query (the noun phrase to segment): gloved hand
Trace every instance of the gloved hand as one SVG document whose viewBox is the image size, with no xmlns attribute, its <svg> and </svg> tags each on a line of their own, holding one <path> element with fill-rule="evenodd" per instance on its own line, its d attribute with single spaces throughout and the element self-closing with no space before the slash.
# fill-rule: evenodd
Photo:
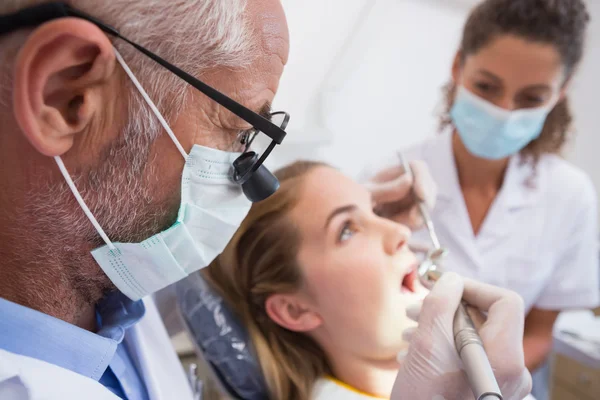
<svg viewBox="0 0 600 400">
<path fill-rule="evenodd" d="M 419 199 L 424 201 L 431 210 L 434 206 L 437 193 L 437 187 L 426 164 L 421 161 L 411 161 L 410 164 L 413 174 L 406 173 L 401 165 L 390 167 L 379 172 L 365 185 L 372 194 L 376 212 L 380 215 L 405 225 L 414 230 L 420 228 L 423 224 L 412 189 L 414 188 L 414 193 Z"/>
<path fill-rule="evenodd" d="M 464 279 L 455 273 L 447 272 L 440 278 L 422 304 L 407 309 L 407 315 L 418 322 L 418 327 L 405 330 L 404 337 L 410 344 L 408 351 L 399 357 L 401 365 L 390 400 L 414 399 L 435 400 L 474 399 L 466 375 L 461 369 L 461 361 L 457 353 L 453 338 L 453 318 L 462 296 L 471 305 L 482 311 L 487 313 L 487 320 L 474 321 L 479 332 L 503 396 L 505 400 L 523 399 L 530 393 L 532 384 L 531 376 L 525 366 L 522 340 L 524 327 L 524 309 L 523 300 L 514 292 L 468 279 Z"/>
</svg>

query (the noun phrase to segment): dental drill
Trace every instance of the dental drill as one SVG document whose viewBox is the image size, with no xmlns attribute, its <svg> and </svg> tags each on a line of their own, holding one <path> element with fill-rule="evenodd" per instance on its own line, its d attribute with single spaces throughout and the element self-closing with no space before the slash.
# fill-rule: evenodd
<svg viewBox="0 0 600 400">
<path fill-rule="evenodd" d="M 480 337 L 468 312 L 468 304 L 462 300 L 455 314 L 453 324 L 453 332 L 456 349 L 461 359 L 474 396 L 476 400 L 503 400 L 502 395 Z M 418 269 L 419 279 L 423 285 L 429 288 L 442 276 L 441 260 L 446 256 L 447 250 L 442 248 L 426 205 L 412 190 L 412 194 L 416 201 L 433 245 L 434 249 L 420 265 Z M 402 154 L 398 153 L 401 163 L 406 173 L 410 174 L 414 177 L 410 166 Z"/>
</svg>

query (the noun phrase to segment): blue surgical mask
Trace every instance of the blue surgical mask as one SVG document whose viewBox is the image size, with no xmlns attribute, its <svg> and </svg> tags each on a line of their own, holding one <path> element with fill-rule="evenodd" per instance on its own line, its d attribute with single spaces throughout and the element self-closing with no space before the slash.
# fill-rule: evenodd
<svg viewBox="0 0 600 400">
<path fill-rule="evenodd" d="M 549 102 L 547 106 L 537 108 L 521 109 L 512 111 L 501 108 L 475 95 L 462 86 L 459 86 L 450 115 L 461 139 L 468 150 L 474 155 L 482 158 L 494 160 L 501 159 L 516 154 L 539 136 L 542 131 L 547 116 L 556 104 L 555 100 Z"/>
</svg>

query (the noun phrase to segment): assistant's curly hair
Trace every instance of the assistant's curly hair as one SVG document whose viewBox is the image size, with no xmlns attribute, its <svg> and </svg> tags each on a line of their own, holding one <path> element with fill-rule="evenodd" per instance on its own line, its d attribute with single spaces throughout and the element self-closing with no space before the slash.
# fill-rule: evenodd
<svg viewBox="0 0 600 400">
<path fill-rule="evenodd" d="M 566 70 L 565 82 L 572 75 L 582 58 L 584 50 L 586 32 L 590 17 L 583 0 L 485 0 L 472 10 L 464 28 L 460 48 L 462 62 L 468 56 L 476 53 L 499 36 L 508 34 L 515 35 L 529 41 L 554 45 L 559 53 Z M 548 116 L 540 136 L 522 150 L 521 154 L 531 159 L 535 163 L 543 153 L 559 153 L 571 135 L 572 114 L 566 98 L 557 104 Z M 444 102 L 439 125 L 441 131 L 452 125 L 450 114 L 456 91 L 455 83 L 451 82 L 443 87 Z"/>
</svg>

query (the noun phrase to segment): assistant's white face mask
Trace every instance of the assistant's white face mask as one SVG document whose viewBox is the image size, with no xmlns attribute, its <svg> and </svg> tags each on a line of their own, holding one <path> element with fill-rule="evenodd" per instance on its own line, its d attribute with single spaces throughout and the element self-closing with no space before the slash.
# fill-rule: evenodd
<svg viewBox="0 0 600 400">
<path fill-rule="evenodd" d="M 139 83 L 120 55 L 115 49 L 117 59 L 146 101 L 185 159 L 181 185 L 181 203 L 176 223 L 165 231 L 159 233 L 140 243 L 115 243 L 111 242 L 81 197 L 60 157 L 54 157 L 60 170 L 80 205 L 107 245 L 91 252 L 102 269 L 120 291 L 133 300 L 138 300 L 171 284 L 206 266 L 224 249 L 250 208 L 251 204 L 242 191 L 241 187 L 232 181 L 232 163 L 240 154 L 213 149 L 197 145 L 187 154 L 158 110 Z"/>
</svg>

